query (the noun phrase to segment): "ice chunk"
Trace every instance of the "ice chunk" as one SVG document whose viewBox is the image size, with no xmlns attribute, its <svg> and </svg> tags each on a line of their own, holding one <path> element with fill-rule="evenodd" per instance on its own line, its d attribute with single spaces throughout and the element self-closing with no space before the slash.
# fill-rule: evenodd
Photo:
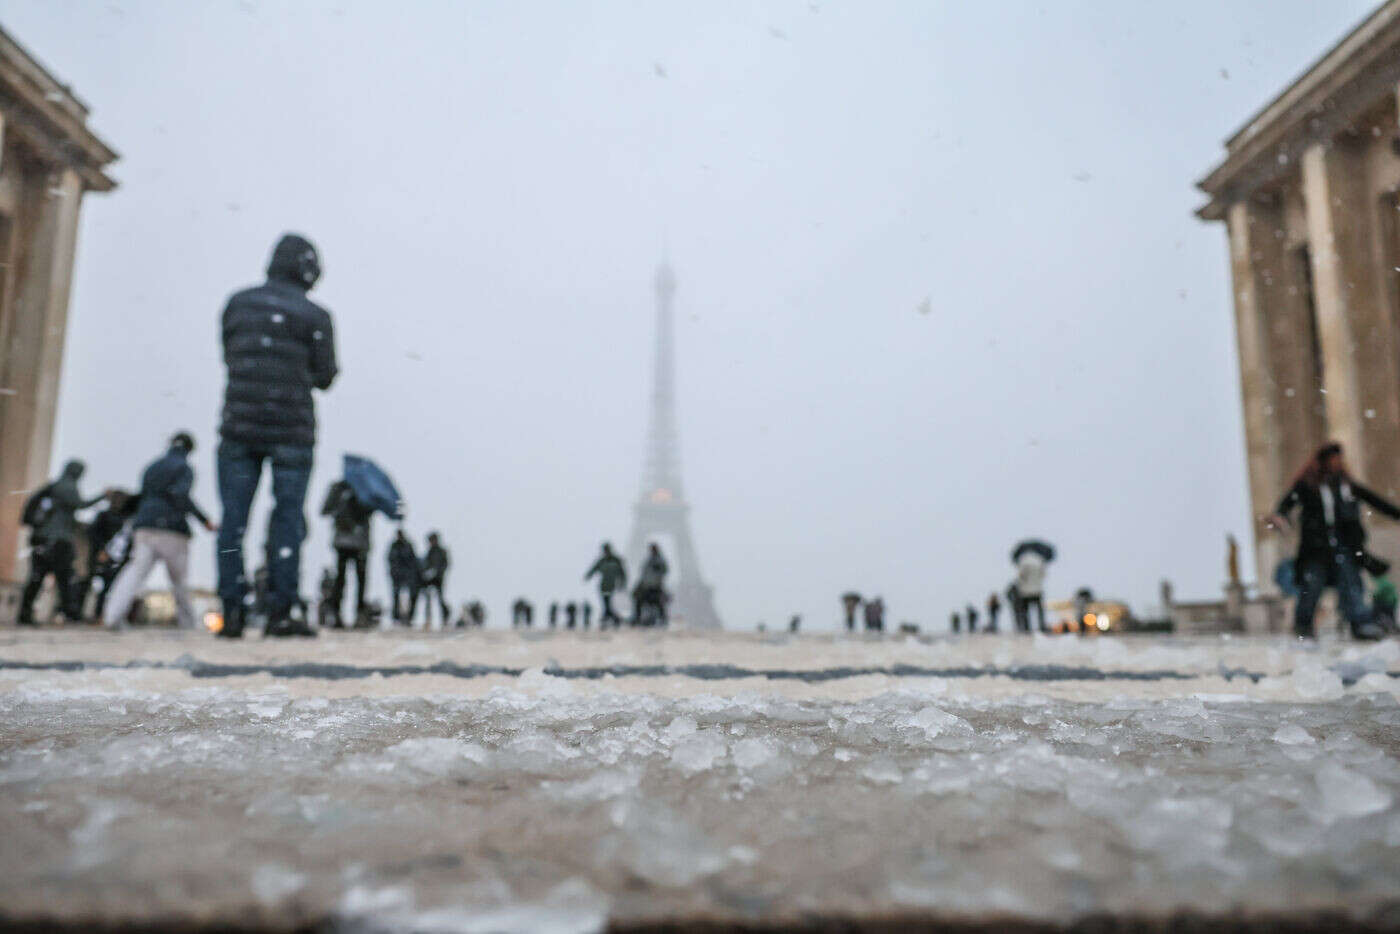
<svg viewBox="0 0 1400 934">
<path fill-rule="evenodd" d="M 1316 774 L 1316 782 L 1321 795 L 1324 812 L 1335 818 L 1346 818 L 1359 817 L 1384 811 L 1391 805 L 1391 795 L 1367 776 L 1333 762 L 1329 762 L 1320 767 Z"/>
<path fill-rule="evenodd" d="M 633 802 L 614 806 L 613 821 L 619 832 L 601 842 L 600 849 L 605 858 L 621 862 L 642 878 L 659 885 L 679 887 L 687 886 L 722 869 L 727 861 L 727 855 L 674 811 L 655 803 Z"/>
<path fill-rule="evenodd" d="M 1291 746 L 1315 744 L 1315 740 L 1307 730 L 1295 724 L 1288 724 L 1275 731 L 1272 738 L 1278 743 Z"/>
<path fill-rule="evenodd" d="M 688 736 L 676 743 L 671 756 L 671 764 L 687 773 L 695 773 L 710 769 L 728 753 L 728 745 L 723 736 L 716 730 L 702 730 Z"/>
<path fill-rule="evenodd" d="M 678 716 L 671 720 L 663 732 L 672 742 L 695 733 L 698 727 L 697 722 L 692 716 Z"/>
<path fill-rule="evenodd" d="M 908 720 L 908 724 L 922 730 L 929 739 L 946 732 L 951 733 L 972 733 L 972 727 L 966 720 L 944 711 L 934 706 L 926 706 Z"/>
<path fill-rule="evenodd" d="M 1293 689 L 1301 699 L 1312 701 L 1334 700 L 1342 696 L 1345 691 L 1341 677 L 1336 673 L 1325 668 L 1315 659 L 1309 658 L 1300 661 L 1294 671 L 1291 680 Z"/>
<path fill-rule="evenodd" d="M 752 773 L 755 778 L 768 780 L 787 773 L 792 769 L 792 763 L 784 753 L 782 743 L 772 739 L 755 737 L 742 739 L 734 743 L 731 752 L 734 763 L 741 770 Z"/>
<path fill-rule="evenodd" d="M 258 866 L 254 871 L 251 880 L 251 888 L 255 898 L 265 907 L 270 908 L 277 906 L 304 888 L 307 880 L 305 876 L 280 863 L 269 863 Z"/>
<path fill-rule="evenodd" d="M 478 744 L 445 737 L 417 737 L 405 740 L 385 750 L 385 755 L 395 760 L 401 761 L 420 772 L 441 777 L 458 777 L 469 773 L 474 765 L 485 763 L 489 754 L 486 749 Z"/>
</svg>

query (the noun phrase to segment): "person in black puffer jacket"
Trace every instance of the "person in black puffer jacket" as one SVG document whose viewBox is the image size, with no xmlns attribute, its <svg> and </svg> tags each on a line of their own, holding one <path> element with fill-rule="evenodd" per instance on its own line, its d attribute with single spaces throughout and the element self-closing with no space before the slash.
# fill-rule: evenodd
<svg viewBox="0 0 1400 934">
<path fill-rule="evenodd" d="M 316 426 L 312 389 L 327 390 L 338 375 L 331 315 L 305 295 L 321 276 L 320 259 L 313 245 L 301 235 L 283 235 L 273 252 L 264 284 L 235 293 L 228 301 L 222 316 L 222 344 L 228 374 L 217 459 L 223 519 L 217 545 L 219 589 L 226 619 L 219 635 L 238 638 L 242 632 L 249 586 L 242 551 L 250 507 L 265 463 L 271 464 L 274 507 L 269 523 L 266 552 L 270 583 L 268 635 L 315 635 L 304 620 L 290 621 L 291 609 L 299 603 L 300 548 L 306 532 L 304 502 L 312 465 Z"/>
<path fill-rule="evenodd" d="M 1329 585 L 1337 590 L 1339 608 L 1348 622 L 1356 639 L 1375 639 L 1383 633 L 1374 624 L 1366 603 L 1361 571 L 1366 558 L 1366 536 L 1360 508 L 1362 503 L 1393 519 L 1400 519 L 1400 509 L 1350 477 L 1343 459 L 1341 446 L 1335 443 L 1322 447 L 1305 465 L 1267 522 L 1272 528 L 1288 527 L 1291 510 L 1300 507 L 1299 544 L 1294 573 L 1300 591 L 1295 606 L 1295 634 L 1306 639 L 1314 636 L 1314 615 L 1322 591 Z"/>
</svg>

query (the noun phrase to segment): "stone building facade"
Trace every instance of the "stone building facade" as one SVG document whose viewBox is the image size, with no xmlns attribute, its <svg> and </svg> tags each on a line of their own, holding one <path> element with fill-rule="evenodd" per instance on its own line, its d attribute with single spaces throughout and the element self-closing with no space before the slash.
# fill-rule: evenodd
<svg viewBox="0 0 1400 934">
<path fill-rule="evenodd" d="M 116 186 L 105 169 L 118 156 L 87 127 L 88 108 L 4 31 L 0 29 L 0 616 L 5 615 L 4 596 L 23 567 L 20 520 L 26 492 L 38 486 L 48 477 L 81 201 L 87 192 L 108 192 Z"/>
<path fill-rule="evenodd" d="M 1252 511 L 1257 521 L 1270 512 L 1308 456 L 1329 439 L 1344 444 L 1352 472 L 1385 496 L 1400 500 L 1400 130 L 1396 121 L 1400 94 L 1400 0 L 1388 0 L 1226 141 L 1226 158 L 1198 183 L 1210 199 L 1197 215 L 1226 225 L 1232 278 Z M 1253 537 L 1261 592 L 1272 592 L 1272 571 L 1295 547 L 1294 541 L 1256 526 Z M 1376 553 L 1400 561 L 1400 525 L 1378 520 L 1371 525 Z"/>
</svg>

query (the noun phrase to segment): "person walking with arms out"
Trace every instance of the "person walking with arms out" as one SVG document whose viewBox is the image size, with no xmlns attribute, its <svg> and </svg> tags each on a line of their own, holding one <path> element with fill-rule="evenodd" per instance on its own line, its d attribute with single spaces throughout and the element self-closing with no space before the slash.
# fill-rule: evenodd
<svg viewBox="0 0 1400 934">
<path fill-rule="evenodd" d="M 1322 591 L 1329 586 L 1337 591 L 1339 608 L 1356 639 L 1376 639 L 1382 634 L 1366 604 L 1362 572 L 1366 538 L 1361 511 L 1363 503 L 1392 519 L 1400 519 L 1400 509 L 1352 478 L 1346 467 L 1341 446 L 1335 443 L 1324 446 L 1306 463 L 1266 523 L 1273 528 L 1291 527 L 1290 514 L 1299 509 L 1299 540 L 1294 576 L 1299 592 L 1295 606 L 1294 633 L 1301 638 L 1313 638 L 1315 613 Z"/>
<path fill-rule="evenodd" d="M 177 623 L 182 630 L 196 627 L 195 614 L 186 583 L 190 534 L 187 517 L 192 515 L 211 532 L 218 529 L 191 498 L 194 475 L 187 458 L 194 448 L 193 436 L 182 431 L 173 437 L 166 453 L 148 466 L 143 474 L 138 505 L 133 522 L 134 531 L 130 557 L 113 584 L 112 591 L 104 606 L 103 623 L 110 629 L 120 629 L 139 592 L 157 561 L 165 566 L 177 608 Z"/>
<path fill-rule="evenodd" d="M 614 595 L 619 589 L 627 587 L 627 575 L 624 563 L 613 551 L 610 544 L 605 542 L 600 555 L 584 577 L 585 583 L 597 575 L 601 606 L 600 629 L 606 629 L 610 624 L 615 627 L 621 626 L 621 620 L 613 608 L 612 601 Z"/>
</svg>

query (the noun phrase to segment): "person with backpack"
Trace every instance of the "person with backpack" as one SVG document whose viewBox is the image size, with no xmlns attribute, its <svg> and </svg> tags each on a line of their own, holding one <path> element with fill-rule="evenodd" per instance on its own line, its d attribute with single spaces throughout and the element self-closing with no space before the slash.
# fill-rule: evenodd
<svg viewBox="0 0 1400 934">
<path fill-rule="evenodd" d="M 59 477 L 30 496 L 24 506 L 22 521 L 30 530 L 30 546 L 29 575 L 22 593 L 17 620 L 18 625 L 36 625 L 33 614 L 34 604 L 46 578 L 50 576 L 54 578 L 59 606 L 66 620 L 75 623 L 83 617 L 74 585 L 75 542 L 78 530 L 77 512 L 102 502 L 107 496 L 106 492 L 87 500 L 79 492 L 78 483 L 86 467 L 80 460 L 69 460 Z"/>
<path fill-rule="evenodd" d="M 584 578 L 585 583 L 596 575 L 599 579 L 599 591 L 601 604 L 600 629 L 606 629 L 610 623 L 615 627 L 621 626 L 621 619 L 613 608 L 612 599 L 617 590 L 626 586 L 627 574 L 623 560 L 613 552 L 610 543 L 605 542 L 602 546 L 600 556 L 589 569 Z"/>
<path fill-rule="evenodd" d="M 196 625 L 195 613 L 186 584 L 190 535 L 188 517 L 193 516 L 212 533 L 218 528 L 190 497 L 195 475 L 187 460 L 195 445 L 192 435 L 180 431 L 171 440 L 167 452 L 149 465 L 143 473 L 139 504 L 132 522 L 133 532 L 130 558 L 116 579 L 104 609 L 103 622 L 110 630 L 121 627 L 140 590 L 157 563 L 164 565 L 176 605 L 178 627 L 192 631 Z"/>
<path fill-rule="evenodd" d="M 331 485 L 321 511 L 323 516 L 331 516 L 333 523 L 333 547 L 336 554 L 335 588 L 331 604 L 332 625 L 337 629 L 343 626 L 342 608 L 349 567 L 353 567 L 356 574 L 356 620 L 365 615 L 366 607 L 366 574 L 371 543 L 371 526 L 374 509 L 362 503 L 348 482 L 342 478 Z"/>
<path fill-rule="evenodd" d="M 225 620 L 217 635 L 228 638 L 242 637 L 247 610 L 248 580 L 243 550 L 251 506 L 265 465 L 270 465 L 274 506 L 269 520 L 265 552 L 270 578 L 268 636 L 316 636 L 316 631 L 292 613 L 300 607 L 300 553 L 306 530 L 304 503 L 312 467 L 317 425 L 312 390 L 328 390 L 338 373 L 331 314 L 306 296 L 322 275 L 317 249 L 304 237 L 288 233 L 276 244 L 263 284 L 237 292 L 228 301 L 222 314 L 222 345 L 227 377 L 217 457 L 219 493 L 224 512 L 217 544 L 218 586 Z"/>
</svg>

